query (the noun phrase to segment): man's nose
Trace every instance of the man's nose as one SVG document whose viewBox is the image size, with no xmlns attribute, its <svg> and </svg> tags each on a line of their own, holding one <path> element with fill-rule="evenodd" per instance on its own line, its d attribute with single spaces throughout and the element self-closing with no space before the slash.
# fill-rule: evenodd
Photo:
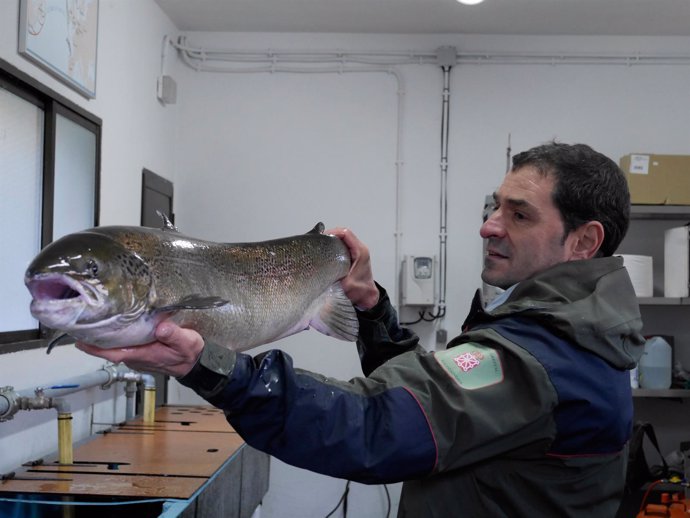
<svg viewBox="0 0 690 518">
<path fill-rule="evenodd" d="M 502 237 L 505 233 L 505 229 L 500 211 L 500 208 L 490 214 L 486 221 L 482 225 L 480 228 L 480 236 L 484 239 L 492 237 Z"/>
</svg>

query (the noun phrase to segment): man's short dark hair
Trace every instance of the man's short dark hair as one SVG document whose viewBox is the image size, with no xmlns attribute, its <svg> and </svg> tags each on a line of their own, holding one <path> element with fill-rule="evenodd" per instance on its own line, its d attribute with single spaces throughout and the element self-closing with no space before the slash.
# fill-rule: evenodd
<svg viewBox="0 0 690 518">
<path fill-rule="evenodd" d="M 534 166 L 542 175 L 553 175 L 555 182 L 554 190 L 552 195 L 554 203 L 561 215 L 564 225 L 564 239 L 573 230 L 590 221 L 599 221 L 604 227 L 604 239 L 597 256 L 611 256 L 616 250 L 627 232 L 630 215 L 630 196 L 627 181 L 624 174 L 615 162 L 584 144 L 571 145 L 555 142 L 551 142 L 515 155 L 512 162 L 512 171 L 528 166 Z"/>
</svg>

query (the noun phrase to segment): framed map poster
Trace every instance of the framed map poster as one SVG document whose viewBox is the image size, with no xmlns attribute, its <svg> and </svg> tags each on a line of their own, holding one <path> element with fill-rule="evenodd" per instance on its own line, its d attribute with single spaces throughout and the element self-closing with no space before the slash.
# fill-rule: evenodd
<svg viewBox="0 0 690 518">
<path fill-rule="evenodd" d="M 20 0 L 19 41 L 19 53 L 50 73 L 69 86 L 88 98 L 94 98 L 96 91 L 96 74 L 99 0 Z"/>
</svg>

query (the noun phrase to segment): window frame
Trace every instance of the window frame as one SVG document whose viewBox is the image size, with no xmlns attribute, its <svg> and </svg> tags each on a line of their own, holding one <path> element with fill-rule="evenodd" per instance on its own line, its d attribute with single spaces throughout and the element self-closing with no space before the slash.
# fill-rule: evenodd
<svg viewBox="0 0 690 518">
<path fill-rule="evenodd" d="M 99 226 L 102 120 L 86 110 L 18 69 L 8 62 L 0 58 L 0 84 L 2 88 L 44 110 L 42 183 L 41 204 L 41 249 L 53 240 L 53 222 L 56 137 L 57 115 L 65 117 L 95 134 L 95 161 L 94 226 Z M 42 326 L 36 329 L 0 332 L 0 355 L 18 351 L 39 348 L 45 346 L 49 339 L 47 330 Z"/>
</svg>

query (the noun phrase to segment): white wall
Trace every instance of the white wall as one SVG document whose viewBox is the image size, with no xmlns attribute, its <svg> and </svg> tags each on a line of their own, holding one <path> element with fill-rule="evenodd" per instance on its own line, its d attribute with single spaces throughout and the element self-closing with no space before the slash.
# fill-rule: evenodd
<svg viewBox="0 0 690 518">
<path fill-rule="evenodd" d="M 173 180 L 176 106 L 162 107 L 156 99 L 156 78 L 160 72 L 161 43 L 164 35 L 173 31 L 173 26 L 153 1 L 127 0 L 100 0 L 97 93 L 95 100 L 87 100 L 17 54 L 18 1 L 0 0 L 0 57 L 103 120 L 102 145 L 101 209 L 100 220 L 102 224 L 140 224 L 141 171 L 144 166 Z M 39 350 L 0 355 L 0 386 L 10 385 L 20 390 L 46 384 L 99 369 L 103 361 L 76 351 L 71 345 L 55 348 L 50 356 Z M 23 462 L 54 453 L 57 448 L 56 413 L 53 409 L 18 413 L 13 420 L 0 424 L 0 473 L 11 471 Z M 118 422 L 125 418 L 123 387 L 106 390 L 94 389 L 68 397 L 74 413 L 73 427 L 74 438 L 78 441 L 89 435 L 92 422 Z"/>
<path fill-rule="evenodd" d="M 179 72 L 180 109 L 177 212 L 182 230 L 220 240 L 265 239 L 304 231 L 319 219 L 329 226 L 348 225 L 372 247 L 376 277 L 392 291 L 396 291 L 393 265 L 394 215 L 396 84 L 392 76 L 380 74 L 225 74 L 196 72 L 188 68 Z M 444 324 L 451 332 L 459 328 L 468 306 L 468 294 L 477 287 L 481 263 L 478 229 L 484 197 L 496 188 L 505 172 L 509 133 L 514 153 L 554 138 L 567 142 L 584 141 L 615 159 L 630 152 L 686 153 L 690 109 L 683 92 L 690 73 L 686 66 L 524 65 L 459 65 L 452 69 L 449 165 L 448 316 Z M 401 191 L 401 253 L 437 253 L 441 106 L 441 68 L 429 64 L 397 67 L 403 77 L 404 97 Z M 288 49 L 433 50 L 444 44 L 463 50 L 547 52 L 683 52 L 688 38 L 566 38 L 544 37 L 222 34 L 190 33 L 189 43 L 203 46 L 245 49 Z M 424 326 L 421 334 L 432 337 Z"/>
<path fill-rule="evenodd" d="M 305 231 L 316 221 L 351 227 L 371 248 L 375 275 L 391 292 L 396 292 L 394 269 L 396 82 L 384 74 L 226 74 L 197 72 L 187 68 L 178 72 L 180 98 L 177 191 L 177 220 L 184 231 L 218 240 L 233 241 L 266 239 Z M 522 65 L 460 65 L 452 69 L 449 165 L 448 270 L 448 314 L 443 324 L 451 337 L 458 333 L 474 291 L 479 285 L 481 246 L 478 233 L 484 197 L 498 186 L 506 169 L 506 148 L 510 134 L 514 153 L 555 138 L 565 142 L 585 142 L 615 159 L 629 152 L 688 153 L 690 106 L 685 92 L 690 69 L 678 66 Z M 441 101 L 441 68 L 430 65 L 399 66 L 404 88 L 401 194 L 401 253 L 438 253 Z M 595 38 L 286 34 L 214 34 L 188 33 L 188 44 L 233 49 L 392 50 L 432 51 L 443 44 L 463 50 L 547 52 L 684 52 L 690 39 Z M 340 495 L 344 484 L 273 462 L 270 488 L 261 516 L 324 516 Z M 294 357 L 296 366 L 347 379 L 360 373 L 353 347 L 311 332 L 288 338 L 279 344 Z M 381 488 L 360 487 L 358 492 L 359 516 L 383 516 Z M 428 348 L 434 348 L 434 324 L 416 326 Z M 304 490 L 316 483 L 318 491 Z"/>
<path fill-rule="evenodd" d="M 327 226 L 348 225 L 371 247 L 376 277 L 395 294 L 395 145 L 397 86 L 391 74 L 300 75 L 280 74 L 231 75 L 198 73 L 170 60 L 167 72 L 178 81 L 178 104 L 162 108 L 155 99 L 155 78 L 159 74 L 162 36 L 176 31 L 151 0 L 101 0 L 97 100 L 86 101 L 16 54 L 17 2 L 0 1 L 0 56 L 103 119 L 101 223 L 139 224 L 140 172 L 144 166 L 175 181 L 177 224 L 186 233 L 223 241 L 259 240 L 304 232 L 321 219 Z M 477 234 L 485 194 L 495 190 L 505 172 L 508 133 L 515 153 L 555 137 L 566 142 L 585 141 L 615 159 L 628 152 L 688 153 L 690 107 L 687 98 L 690 70 L 685 66 L 461 65 L 452 70 L 449 166 L 448 313 L 442 324 L 451 337 L 459 331 L 472 293 L 479 284 L 481 244 Z M 401 195 L 401 253 L 437 253 L 441 106 L 441 71 L 431 64 L 398 67 L 404 82 Z M 689 38 L 611 38 L 382 35 L 198 34 L 188 34 L 190 43 L 259 49 L 299 49 L 432 50 L 443 44 L 463 50 L 686 52 Z M 265 517 L 324 516 L 339 499 L 345 483 L 272 462 L 271 486 L 261 514 Z M 98 368 L 101 364 L 65 346 L 47 358 L 38 351 L 0 356 L 0 384 L 21 388 Z M 38 413 L 20 413 L 13 422 L 0 424 L 0 472 L 9 471 L 19 463 L 56 449 L 50 419 Z M 344 379 L 360 374 L 354 347 L 310 332 L 289 338 L 279 344 L 295 358 L 295 365 Z M 385 497 L 381 488 L 356 485 L 350 494 L 353 516 L 373 517 L 385 515 Z M 427 346 L 433 349 L 433 324 L 417 326 Z M 96 414 L 106 413 L 103 400 L 93 407 Z M 80 403 L 87 417 L 91 401 Z"/>
</svg>

